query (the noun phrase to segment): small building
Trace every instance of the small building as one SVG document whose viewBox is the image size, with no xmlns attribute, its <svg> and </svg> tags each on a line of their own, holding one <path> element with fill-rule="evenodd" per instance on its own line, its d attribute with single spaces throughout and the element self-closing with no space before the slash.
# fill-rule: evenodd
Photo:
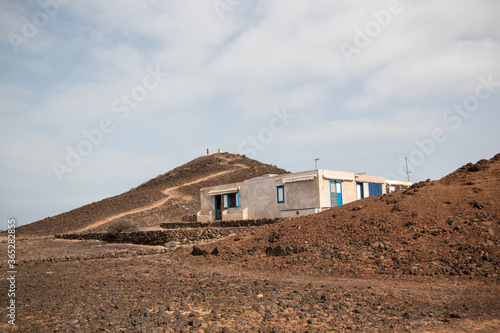
<svg viewBox="0 0 500 333">
<path fill-rule="evenodd" d="M 363 198 L 386 193 L 386 181 L 384 177 L 366 176 L 368 175 L 318 169 L 310 171 L 278 175 L 272 174 L 250 179 L 243 182 L 216 186 L 200 189 L 201 209 L 197 215 L 197 221 L 234 220 L 239 220 L 269 218 L 286 218 L 313 214 Z"/>
<path fill-rule="evenodd" d="M 405 190 L 412 185 L 410 182 L 402 181 L 390 180 L 386 180 L 386 193 L 390 193 L 398 191 L 403 191 Z"/>
</svg>

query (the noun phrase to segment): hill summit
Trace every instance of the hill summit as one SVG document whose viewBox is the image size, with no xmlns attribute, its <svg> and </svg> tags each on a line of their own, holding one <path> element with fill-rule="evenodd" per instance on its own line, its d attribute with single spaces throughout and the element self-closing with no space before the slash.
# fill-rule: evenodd
<svg viewBox="0 0 500 333">
<path fill-rule="evenodd" d="M 47 218 L 18 228 L 20 235 L 27 236 L 33 236 L 52 235 L 57 233 L 99 231 L 105 230 L 107 224 L 118 219 L 125 219 L 132 220 L 140 227 L 157 226 L 162 222 L 177 220 L 193 216 L 199 209 L 200 205 L 199 190 L 204 187 L 242 181 L 267 174 L 282 174 L 288 172 L 273 165 L 265 164 L 241 155 L 226 153 L 218 153 L 197 158 L 166 173 L 158 176 L 122 194 L 95 202 L 59 215 Z"/>
</svg>

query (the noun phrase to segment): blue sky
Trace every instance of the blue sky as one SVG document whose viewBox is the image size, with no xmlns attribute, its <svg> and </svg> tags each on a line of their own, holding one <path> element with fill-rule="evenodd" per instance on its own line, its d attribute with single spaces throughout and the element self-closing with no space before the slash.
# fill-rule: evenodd
<svg viewBox="0 0 500 333">
<path fill-rule="evenodd" d="M 359 172 L 404 180 L 403 158 L 408 156 L 412 181 L 438 179 L 464 164 L 500 153 L 499 111 L 500 93 L 500 4 L 497 0 L 459 1 L 276 1 L 199 0 L 185 1 L 92 1 L 70 0 L 15 1 L 0 0 L 0 173 L 0 229 L 13 216 L 22 225 L 120 193 L 205 153 L 207 148 L 239 153 L 294 171 L 313 169 L 315 158 L 319 158 L 319 168 Z"/>
</svg>

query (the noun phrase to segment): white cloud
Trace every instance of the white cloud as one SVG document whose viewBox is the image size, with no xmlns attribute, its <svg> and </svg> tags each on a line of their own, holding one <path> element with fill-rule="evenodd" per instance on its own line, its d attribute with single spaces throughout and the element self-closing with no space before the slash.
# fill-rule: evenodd
<svg viewBox="0 0 500 333">
<path fill-rule="evenodd" d="M 484 48 L 480 42 L 459 42 L 453 49 L 452 53 L 444 50 L 423 56 L 416 56 L 390 65 L 368 76 L 363 84 L 364 93 L 347 101 L 346 106 L 356 109 L 367 109 L 375 107 L 394 99 L 415 100 L 434 95 L 458 96 L 473 92 L 477 84 L 477 77 L 487 75 L 493 72 L 500 72 L 500 67 L 493 53 L 485 53 Z"/>
<path fill-rule="evenodd" d="M 372 118 L 339 119 L 335 119 L 327 121 L 303 115 L 293 125 L 293 130 L 287 132 L 287 134 L 281 138 L 284 144 L 289 144 L 295 146 L 309 146 L 314 145 L 323 146 L 329 143 L 346 145 L 370 141 L 375 142 L 385 139 L 400 140 L 416 138 L 426 136 L 435 128 L 442 126 L 442 121 L 438 114 L 425 113 L 417 109 L 402 109 L 384 116 L 377 115 Z"/>
<path fill-rule="evenodd" d="M 2 169 L 5 178 L 0 195 L 12 192 L 15 198 L 25 197 L 27 209 L 38 206 L 47 188 L 52 187 L 50 194 L 57 207 L 68 207 L 86 198 L 96 198 L 95 190 L 116 194 L 140 179 L 145 180 L 184 162 L 207 149 L 234 147 L 251 135 L 257 135 L 273 116 L 273 108 L 286 108 L 298 117 L 258 155 L 272 164 L 286 163 L 293 166 L 289 151 L 309 156 L 318 155 L 340 143 L 343 148 L 336 150 L 343 167 L 356 169 L 361 158 L 370 156 L 369 169 L 382 170 L 388 162 L 375 159 L 366 145 L 380 146 L 385 158 L 397 160 L 398 155 L 412 149 L 416 138 L 426 137 L 435 127 L 443 126 L 442 111 L 474 91 L 478 76 L 492 74 L 500 82 L 500 24 L 497 18 L 500 2 L 492 0 L 435 2 L 428 0 L 401 2 L 403 8 L 379 34 L 348 63 L 338 46 L 343 42 L 353 43 L 356 27 L 364 28 L 376 12 L 387 8 L 388 1 L 316 1 L 312 4 L 300 0 L 243 2 L 220 18 L 211 1 L 70 1 L 16 54 L 6 37 L 9 31 L 21 31 L 23 17 L 30 17 L 41 8 L 38 4 L 0 0 L 0 55 L 2 70 L 0 77 L 0 116 Z M 60 185 L 51 169 L 51 161 L 64 159 L 67 145 L 73 147 L 84 138 L 81 130 L 95 128 L 103 117 L 110 117 L 117 129 Z M 485 128 L 484 137 L 492 137 L 481 148 L 486 154 L 497 149 L 490 124 L 499 120 L 496 110 L 497 92 L 455 132 L 451 132 L 446 147 L 449 152 Z M 169 74 L 125 120 L 110 111 L 112 102 L 142 82 L 147 66 L 158 66 Z M 453 154 L 441 151 L 414 173 L 426 178 L 434 177 L 433 160 L 443 162 L 442 170 L 454 160 Z M 42 210 L 33 208 L 31 216 L 45 217 Z M 9 209 L 3 205 L 1 215 Z M 469 154 L 476 157 L 476 148 Z"/>
</svg>

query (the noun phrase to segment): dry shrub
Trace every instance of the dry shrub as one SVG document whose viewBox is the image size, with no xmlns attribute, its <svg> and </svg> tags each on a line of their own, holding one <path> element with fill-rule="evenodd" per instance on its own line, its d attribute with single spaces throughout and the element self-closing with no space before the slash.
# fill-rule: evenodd
<svg viewBox="0 0 500 333">
<path fill-rule="evenodd" d="M 121 232 L 129 232 L 138 231 L 138 226 L 136 222 L 129 220 L 115 220 L 108 225 L 107 229 L 107 233 L 112 234 L 117 234 Z"/>
</svg>

